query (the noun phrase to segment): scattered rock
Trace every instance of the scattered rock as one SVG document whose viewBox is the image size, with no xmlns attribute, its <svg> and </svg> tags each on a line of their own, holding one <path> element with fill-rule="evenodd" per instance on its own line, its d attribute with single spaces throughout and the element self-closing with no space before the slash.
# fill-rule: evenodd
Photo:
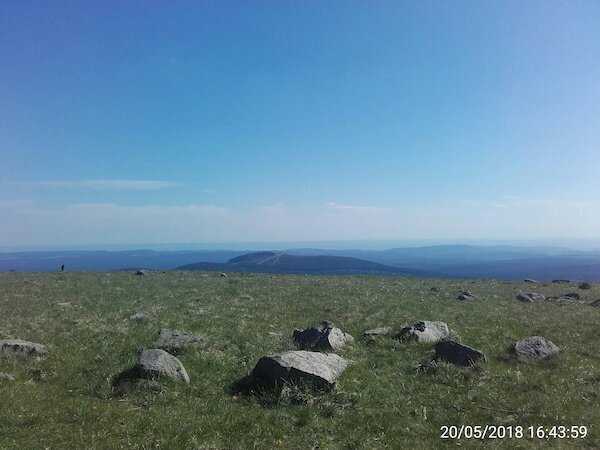
<svg viewBox="0 0 600 450">
<path fill-rule="evenodd" d="M 144 270 L 137 270 L 135 274 L 135 275 L 139 276 L 143 276 L 146 275 L 146 271 Z"/>
<path fill-rule="evenodd" d="M 270 331 L 266 333 L 271 337 L 282 337 L 282 333 L 280 332 L 276 332 Z"/>
<path fill-rule="evenodd" d="M 578 287 L 579 289 L 584 290 L 588 290 L 592 288 L 592 284 L 591 284 L 587 282 L 582 282 Z"/>
<path fill-rule="evenodd" d="M 63 308 L 68 308 L 72 306 L 72 304 L 68 302 L 60 302 L 56 303 L 57 306 Z"/>
<path fill-rule="evenodd" d="M 529 283 L 536 284 L 540 283 L 536 280 L 532 279 L 525 279 L 524 282 Z"/>
<path fill-rule="evenodd" d="M 533 300 L 546 300 L 546 297 L 542 294 L 534 292 L 525 294 Z"/>
<path fill-rule="evenodd" d="M 296 329 L 293 333 L 293 339 L 300 349 L 305 350 L 337 350 L 341 348 L 345 345 L 354 341 L 353 337 L 335 326 L 332 322 L 326 321 L 322 321 L 320 327 L 311 327 L 303 331 Z"/>
<path fill-rule="evenodd" d="M 47 351 L 47 347 L 44 345 L 18 339 L 9 339 L 7 340 L 0 340 L 0 351 L 8 353 L 13 353 L 24 354 L 30 356 L 39 356 L 44 355 Z"/>
<path fill-rule="evenodd" d="M 137 368 L 139 378 L 154 380 L 159 380 L 163 378 L 167 378 L 186 383 L 190 382 L 189 377 L 184 367 L 178 359 L 174 356 L 161 349 L 146 349 L 140 355 L 139 362 Z"/>
<path fill-rule="evenodd" d="M 189 346 L 202 342 L 206 339 L 203 337 L 186 333 L 175 330 L 164 328 L 159 329 L 159 336 L 155 343 L 153 344 L 155 348 L 163 349 L 171 353 L 175 353 Z"/>
<path fill-rule="evenodd" d="M 15 379 L 15 378 L 12 374 L 1 372 L 0 373 L 0 381 L 4 380 L 9 381 L 14 381 Z"/>
<path fill-rule="evenodd" d="M 29 371 L 31 377 L 33 381 L 38 382 L 42 382 L 47 379 L 46 378 L 46 374 L 42 369 L 36 368 L 38 369 L 33 369 Z"/>
<path fill-rule="evenodd" d="M 396 337 L 398 339 L 403 342 L 408 342 L 413 341 L 421 343 L 435 343 L 443 339 L 450 337 L 449 329 L 446 323 L 439 321 L 420 321 L 410 326 L 403 328 Z"/>
<path fill-rule="evenodd" d="M 227 274 L 225 273 L 221 273 L 220 276 L 223 277 L 227 277 Z"/>
<path fill-rule="evenodd" d="M 473 365 L 481 360 L 485 361 L 485 355 L 481 352 L 477 350 L 448 339 L 445 339 L 438 342 L 435 347 L 435 360 L 446 362 L 465 367 Z"/>
<path fill-rule="evenodd" d="M 563 284 L 570 283 L 570 280 L 564 279 L 556 279 L 551 281 L 553 282 L 551 283 L 556 283 Z"/>
<path fill-rule="evenodd" d="M 599 307 L 600 307 L 600 299 L 596 300 L 594 302 L 590 303 L 590 306 Z"/>
<path fill-rule="evenodd" d="M 363 336 L 370 337 L 372 337 L 386 335 L 391 331 L 391 327 L 379 327 L 374 329 L 366 330 L 363 334 Z"/>
<path fill-rule="evenodd" d="M 569 296 L 562 295 L 560 296 L 552 296 L 546 297 L 546 300 L 549 301 L 557 303 L 570 303 L 577 299 L 576 298 Z"/>
<path fill-rule="evenodd" d="M 458 295 L 457 299 L 463 301 L 476 300 L 477 298 L 476 296 L 469 291 L 465 290 L 461 290 Z"/>
<path fill-rule="evenodd" d="M 518 301 L 522 302 L 529 303 L 533 301 L 533 300 L 529 295 L 521 293 L 520 293 L 515 297 Z"/>
<path fill-rule="evenodd" d="M 510 351 L 515 354 L 518 360 L 522 362 L 533 362 L 545 359 L 559 352 L 559 348 L 549 340 L 539 336 L 530 336 L 511 344 Z"/>
<path fill-rule="evenodd" d="M 327 389 L 333 388 L 338 377 L 348 366 L 350 362 L 335 354 L 328 354 L 299 350 L 301 351 L 290 351 L 274 355 L 262 357 L 258 362 L 252 372 L 252 377 L 265 383 L 274 385 L 282 382 L 306 381 L 317 387 Z"/>
<path fill-rule="evenodd" d="M 438 287 L 434 287 L 436 286 L 430 288 L 431 293 L 432 292 L 440 292 L 440 288 Z"/>
<path fill-rule="evenodd" d="M 150 320 L 152 316 L 151 315 L 150 313 L 144 311 L 140 311 L 135 313 L 130 316 L 129 315 L 129 320 L 132 321 L 141 321 Z"/>
<path fill-rule="evenodd" d="M 581 298 L 580 294 L 579 294 L 575 292 L 571 292 L 563 295 L 563 297 L 571 298 L 573 299 L 580 300 Z"/>
</svg>

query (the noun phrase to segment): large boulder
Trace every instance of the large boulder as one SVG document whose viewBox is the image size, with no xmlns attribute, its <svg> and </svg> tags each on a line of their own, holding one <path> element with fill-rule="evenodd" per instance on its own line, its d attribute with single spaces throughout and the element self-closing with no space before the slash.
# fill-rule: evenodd
<svg viewBox="0 0 600 450">
<path fill-rule="evenodd" d="M 174 356 L 161 349 L 149 349 L 141 351 L 139 362 L 137 368 L 139 378 L 154 380 L 160 380 L 166 378 L 186 383 L 190 383 L 190 379 L 184 367 L 178 359 Z"/>
<path fill-rule="evenodd" d="M 435 343 L 443 339 L 450 337 L 450 332 L 448 326 L 445 322 L 437 321 L 421 321 L 403 328 L 396 337 L 399 340 L 403 342 L 408 342 L 413 341 L 421 343 Z"/>
<path fill-rule="evenodd" d="M 338 350 L 347 344 L 353 342 L 354 338 L 337 327 L 332 323 L 328 321 L 323 321 L 319 327 L 311 327 L 305 330 L 294 330 L 293 335 L 294 341 L 299 348 L 303 350 Z"/>
<path fill-rule="evenodd" d="M 533 300 L 546 300 L 546 297 L 542 294 L 536 292 L 533 292 L 525 294 Z"/>
<path fill-rule="evenodd" d="M 435 347 L 435 360 L 446 362 L 465 367 L 473 365 L 481 360 L 485 361 L 485 355 L 480 351 L 448 339 L 445 339 L 438 342 Z"/>
<path fill-rule="evenodd" d="M 520 340 L 512 344 L 510 348 L 510 351 L 515 354 L 518 360 L 522 362 L 533 362 L 545 359 L 559 352 L 559 348 L 549 340 L 539 336 L 531 336 Z"/>
<path fill-rule="evenodd" d="M 592 284 L 591 284 L 588 282 L 583 282 L 577 287 L 582 290 L 587 290 L 592 288 Z"/>
<path fill-rule="evenodd" d="M 23 340 L 17 339 L 9 339 L 5 340 L 0 340 L 0 351 L 7 353 L 21 354 L 29 356 L 41 356 L 47 353 L 47 347 L 44 345 Z"/>
<path fill-rule="evenodd" d="M 166 328 L 160 328 L 158 338 L 153 345 L 156 348 L 160 348 L 172 353 L 177 352 L 189 346 L 201 343 L 205 340 L 203 337 L 190 334 Z"/>
<path fill-rule="evenodd" d="M 333 388 L 338 377 L 348 367 L 349 362 L 336 354 L 305 351 L 291 351 L 263 357 L 259 360 L 250 376 L 266 384 L 274 385 L 284 382 L 291 382 L 302 381 L 307 382 L 319 388 L 329 389 Z"/>
</svg>

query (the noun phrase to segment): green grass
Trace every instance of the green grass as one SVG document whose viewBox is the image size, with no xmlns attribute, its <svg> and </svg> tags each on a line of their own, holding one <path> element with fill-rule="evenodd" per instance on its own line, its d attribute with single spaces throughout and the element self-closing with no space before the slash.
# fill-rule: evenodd
<svg viewBox="0 0 600 450">
<path fill-rule="evenodd" d="M 526 304 L 513 300 L 517 292 L 534 290 L 552 296 L 577 289 L 575 285 L 536 285 L 488 280 L 480 281 L 428 280 L 386 277 L 324 277 L 230 274 L 227 278 L 195 272 L 150 272 L 144 277 L 125 272 L 97 273 L 0 274 L 0 338 L 19 338 L 50 345 L 49 355 L 39 360 L 0 354 L 0 371 L 14 374 L 16 381 L 0 381 L 0 449 L 208 448 L 229 449 L 246 448 L 433 448 L 458 445 L 456 441 L 440 440 L 441 425 L 587 425 L 589 436 L 580 441 L 550 440 L 550 446 L 600 448 L 600 309 L 587 304 L 600 296 L 600 284 L 581 292 L 584 301 L 566 305 L 539 302 Z M 342 375 L 333 393 L 320 393 L 292 386 L 285 389 L 278 400 L 231 394 L 232 383 L 247 375 L 261 356 L 294 348 L 291 336 L 293 329 L 317 324 L 327 318 L 357 339 L 354 345 L 339 353 L 355 362 Z M 150 346 L 162 326 L 205 336 L 208 342 L 179 355 L 191 378 L 189 386 L 172 383 L 132 383 L 121 396 L 111 389 L 112 376 L 136 363 L 138 348 Z M 468 369 L 440 364 L 418 371 L 414 367 L 430 358 L 432 345 L 402 344 L 390 338 L 365 340 L 360 337 L 365 329 L 387 325 L 397 329 L 420 320 L 444 320 L 466 345 L 483 350 L 488 361 Z M 559 356 L 538 364 L 521 364 L 508 356 L 507 347 L 518 338 L 541 334 L 562 348 Z M 536 439 L 472 441 L 462 440 L 461 447 L 528 448 L 549 444 Z M 476 302 L 458 302 L 455 297 L 462 286 L 480 297 Z M 129 322 L 127 317 L 140 309 L 154 314 L 149 322 Z M 438 294 L 428 290 L 435 285 L 442 289 Z M 71 307 L 56 306 L 60 302 L 71 302 Z"/>
</svg>

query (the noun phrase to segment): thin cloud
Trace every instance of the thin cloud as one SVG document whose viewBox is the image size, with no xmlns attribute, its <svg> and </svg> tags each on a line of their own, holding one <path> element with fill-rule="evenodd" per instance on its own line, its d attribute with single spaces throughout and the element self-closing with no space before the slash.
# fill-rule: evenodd
<svg viewBox="0 0 600 450">
<path fill-rule="evenodd" d="M 46 181 L 24 182 L 7 182 L 6 184 L 17 186 L 22 186 L 34 188 L 67 189 L 101 189 L 124 190 L 152 190 L 170 188 L 179 185 L 179 183 L 169 181 L 153 180 L 112 179 L 91 179 L 89 180 L 65 181 Z"/>
<path fill-rule="evenodd" d="M 392 211 L 390 208 L 386 208 L 371 206 L 360 206 L 339 204 L 334 202 L 327 202 L 324 206 L 326 209 L 336 211 L 343 211 L 359 213 L 384 213 Z"/>
</svg>

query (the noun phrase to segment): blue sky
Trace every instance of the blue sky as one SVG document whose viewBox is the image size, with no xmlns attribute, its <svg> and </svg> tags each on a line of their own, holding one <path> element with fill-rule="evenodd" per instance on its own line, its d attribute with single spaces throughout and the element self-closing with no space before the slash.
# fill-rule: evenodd
<svg viewBox="0 0 600 450">
<path fill-rule="evenodd" d="M 447 239 L 600 239 L 600 3 L 592 1 L 325 2 L 235 1 L 3 2 L 0 19 L 0 246 L 143 244 L 210 242 Z"/>
</svg>

